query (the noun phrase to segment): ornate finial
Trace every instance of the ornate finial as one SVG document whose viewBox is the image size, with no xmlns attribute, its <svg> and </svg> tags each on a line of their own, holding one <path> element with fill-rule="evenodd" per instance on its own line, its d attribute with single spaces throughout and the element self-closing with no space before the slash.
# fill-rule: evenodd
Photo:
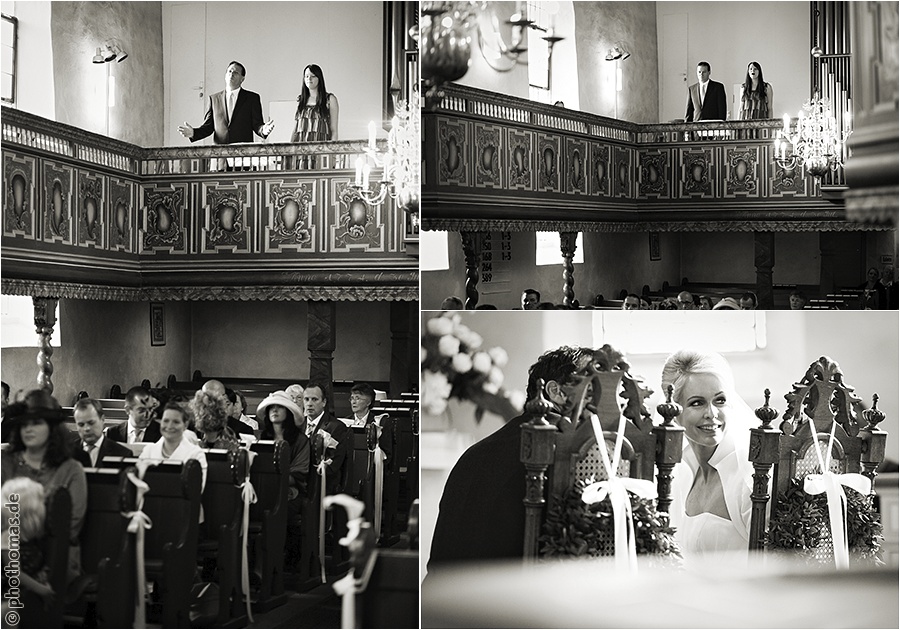
<svg viewBox="0 0 900 630">
<path fill-rule="evenodd" d="M 764 395 L 765 401 L 763 406 L 755 410 L 755 415 L 762 423 L 760 428 L 769 429 L 772 421 L 778 417 L 778 411 L 769 405 L 770 401 L 771 392 L 767 387 L 764 391 Z"/>
<path fill-rule="evenodd" d="M 544 396 L 544 389 L 545 383 L 544 379 L 538 379 L 538 390 L 535 397 L 527 402 L 525 406 L 525 410 L 529 415 L 540 416 L 542 417 L 556 410 L 555 406 Z"/>
<path fill-rule="evenodd" d="M 862 412 L 863 417 L 867 423 L 866 430 L 873 430 L 877 428 L 877 424 L 884 420 L 884 413 L 877 408 L 878 396 L 877 394 L 873 394 L 873 404 L 871 409 L 868 409 Z"/>
<path fill-rule="evenodd" d="M 666 388 L 666 402 L 662 403 L 657 406 L 657 411 L 664 419 L 664 425 L 672 426 L 675 418 L 680 415 L 683 409 L 682 406 L 672 400 L 673 392 L 673 387 L 670 383 Z"/>
</svg>

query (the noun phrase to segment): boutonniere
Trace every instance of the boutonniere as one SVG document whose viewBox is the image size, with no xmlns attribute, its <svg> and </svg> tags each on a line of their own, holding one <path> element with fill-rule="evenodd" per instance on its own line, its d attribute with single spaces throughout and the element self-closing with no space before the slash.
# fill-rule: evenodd
<svg viewBox="0 0 900 630">
<path fill-rule="evenodd" d="M 330 449 L 335 449 L 339 445 L 339 441 L 334 438 L 329 432 L 323 430 L 318 433 L 319 439 L 321 440 L 320 444 L 320 450 L 324 451 Z"/>
</svg>

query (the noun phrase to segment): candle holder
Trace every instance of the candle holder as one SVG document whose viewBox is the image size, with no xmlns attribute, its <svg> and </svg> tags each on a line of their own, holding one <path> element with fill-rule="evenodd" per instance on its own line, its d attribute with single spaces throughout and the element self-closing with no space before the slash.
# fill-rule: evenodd
<svg viewBox="0 0 900 630">
<path fill-rule="evenodd" d="M 830 103 L 817 94 L 804 104 L 798 115 L 796 126 L 792 132 L 790 116 L 784 115 L 784 127 L 776 133 L 775 146 L 775 162 L 785 170 L 793 170 L 800 166 L 819 179 L 829 171 L 843 165 L 841 157 L 844 152 L 844 144 L 852 132 L 849 128 L 850 113 L 847 114 L 847 129 L 840 129 L 832 111 Z"/>
<path fill-rule="evenodd" d="M 392 121 L 388 137 L 387 149 L 384 153 L 378 151 L 375 140 L 375 122 L 369 123 L 369 142 L 365 154 L 357 157 L 355 179 L 349 186 L 369 205 L 381 205 L 389 196 L 396 201 L 401 209 L 414 215 L 415 221 L 419 207 L 420 170 L 421 160 L 420 111 L 418 93 L 414 92 L 409 102 L 400 102 Z M 370 175 L 373 167 L 382 169 L 381 179 L 377 182 L 370 182 Z"/>
</svg>

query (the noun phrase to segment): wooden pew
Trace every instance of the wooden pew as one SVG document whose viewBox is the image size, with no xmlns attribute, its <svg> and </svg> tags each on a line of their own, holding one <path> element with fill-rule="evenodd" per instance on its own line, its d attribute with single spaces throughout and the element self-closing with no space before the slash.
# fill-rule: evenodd
<svg viewBox="0 0 900 630">
<path fill-rule="evenodd" d="M 417 438 L 413 433 L 412 417 L 415 410 L 408 406 L 400 407 L 390 407 L 374 406 L 371 412 L 377 416 L 386 413 L 390 418 L 381 422 L 391 437 L 391 458 L 386 462 L 384 492 L 384 524 L 381 532 L 385 541 L 395 539 L 405 526 L 406 515 L 411 498 L 409 491 L 409 461 L 414 449 L 413 445 Z"/>
<path fill-rule="evenodd" d="M 250 526 L 251 544 L 254 558 L 251 565 L 259 575 L 259 587 L 253 595 L 253 609 L 265 612 L 285 603 L 287 598 L 284 588 L 284 553 L 286 540 L 288 491 L 290 467 L 290 448 L 286 442 L 259 441 L 251 445 L 251 451 L 257 454 L 251 465 L 251 480 L 257 495 L 257 502 L 251 506 Z"/>
<path fill-rule="evenodd" d="M 127 478 L 127 473 L 136 469 L 86 468 L 88 499 L 83 529 L 80 536 L 82 569 L 90 585 L 79 600 L 67 607 L 66 615 L 79 620 L 90 619 L 89 625 L 95 624 L 100 628 L 124 628 L 133 626 L 135 607 L 136 579 L 135 554 L 135 535 L 126 532 L 130 520 L 124 515 L 135 510 L 136 488 Z"/>
<path fill-rule="evenodd" d="M 218 613 L 214 622 L 216 627 L 243 627 L 247 621 L 241 586 L 241 529 L 243 513 L 243 505 L 240 486 L 246 479 L 249 465 L 247 451 L 243 449 L 232 451 L 225 449 L 204 449 L 208 465 L 206 485 L 202 495 L 204 522 L 201 526 L 201 538 L 198 544 L 199 557 L 215 567 L 215 581 L 218 585 L 219 595 Z"/>
<path fill-rule="evenodd" d="M 67 583 L 67 573 L 70 535 L 71 535 L 71 498 L 66 488 L 58 487 L 45 498 L 46 509 L 45 534 L 42 544 L 45 564 L 48 568 L 48 583 L 56 595 L 47 606 L 40 597 L 24 587 L 11 588 L 4 594 L 4 627 L 9 627 L 12 613 L 19 615 L 18 628 L 62 628 L 64 604 Z"/>
<path fill-rule="evenodd" d="M 201 492 L 201 469 L 198 461 L 191 459 L 183 462 L 162 462 L 147 469 L 144 479 L 150 489 L 144 497 L 143 512 L 151 519 L 152 527 L 146 530 L 144 556 L 147 580 L 153 587 L 148 615 L 150 621 L 154 622 L 158 612 L 161 625 L 166 628 L 189 627 L 191 596 L 196 568 Z M 136 465 L 137 458 L 104 457 L 103 467 L 125 468 Z"/>
</svg>

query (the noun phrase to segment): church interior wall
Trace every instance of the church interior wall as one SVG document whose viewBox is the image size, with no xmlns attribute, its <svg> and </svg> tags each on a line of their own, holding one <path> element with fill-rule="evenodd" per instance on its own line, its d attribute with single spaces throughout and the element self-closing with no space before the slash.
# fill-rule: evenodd
<svg viewBox="0 0 900 630">
<path fill-rule="evenodd" d="M 578 71 L 581 111 L 638 123 L 654 123 L 659 121 L 657 74 L 658 62 L 655 3 L 635 2 L 575 2 L 575 37 L 578 42 Z M 606 53 L 618 42 L 623 43 L 632 56 L 622 61 L 605 61 Z M 622 90 L 616 93 L 616 66 L 622 69 Z"/>
<path fill-rule="evenodd" d="M 655 2 L 658 33 L 666 32 L 666 20 L 681 20 L 686 23 L 687 31 L 674 50 L 660 48 L 660 56 L 686 54 L 684 61 L 685 80 L 681 92 L 673 91 L 671 99 L 665 98 L 665 91 L 660 87 L 660 121 L 684 117 L 687 87 L 696 82 L 696 63 L 704 59 L 711 64 L 711 79 L 723 83 L 725 87 L 731 120 L 735 118 L 731 102 L 733 85 L 744 81 L 747 65 L 756 60 L 763 69 L 764 80 L 773 86 L 773 118 L 780 118 L 784 112 L 794 116 L 809 96 L 809 2 Z M 660 63 L 659 85 L 675 77 L 663 77 L 663 63 Z M 672 68 L 678 68 L 681 64 L 673 62 Z"/>
<path fill-rule="evenodd" d="M 163 66 L 161 2 L 52 2 L 51 16 L 54 83 L 57 121 L 142 146 L 160 146 L 163 142 Z M 123 62 L 91 63 L 96 49 L 113 36 L 121 41 L 128 56 Z M 107 76 L 115 77 L 114 105 L 107 107 Z"/>
<path fill-rule="evenodd" d="M 307 307 L 305 302 L 263 302 L 165 301 L 165 346 L 150 346 L 150 308 L 148 302 L 114 302 L 61 299 L 58 324 L 64 342 L 60 347 L 54 337 L 52 353 L 54 394 L 62 404 L 69 404 L 81 389 L 94 396 L 106 397 L 113 383 L 125 389 L 148 378 L 153 386 L 164 385 L 169 374 L 187 381 L 196 369 L 208 375 L 307 379 L 309 375 L 309 351 L 307 347 Z M 333 368 L 334 379 L 390 381 L 391 355 L 390 302 L 336 302 L 336 343 Z M 2 355 L 2 375 L 13 390 L 36 387 L 38 347 L 22 348 L 4 348 Z"/>
</svg>

